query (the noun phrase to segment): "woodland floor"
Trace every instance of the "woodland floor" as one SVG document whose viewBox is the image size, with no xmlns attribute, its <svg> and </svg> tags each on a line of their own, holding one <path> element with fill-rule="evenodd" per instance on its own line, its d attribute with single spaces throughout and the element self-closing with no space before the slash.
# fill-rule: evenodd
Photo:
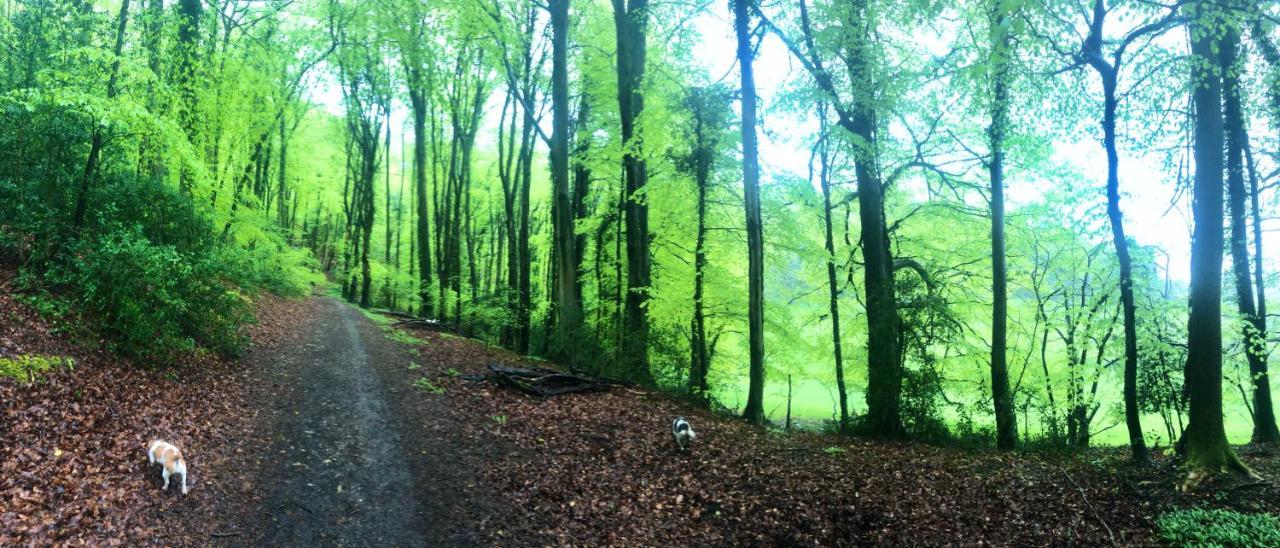
<svg viewBox="0 0 1280 548">
<path fill-rule="evenodd" d="M 448 334 L 414 331 L 422 344 L 396 342 L 366 316 L 331 298 L 261 301 L 250 351 L 238 361 L 195 360 L 171 376 L 138 369 L 72 342 L 10 297 L 0 293 L 0 356 L 37 353 L 76 356 L 78 369 L 27 388 L 0 379 L 0 545 L 106 543 L 204 545 L 817 545 L 1154 545 L 1154 518 L 1173 506 L 1206 506 L 1280 512 L 1280 457 L 1243 447 L 1244 458 L 1272 483 L 1223 485 L 1186 495 L 1176 491 L 1180 473 L 1167 458 L 1148 468 L 1125 466 L 1121 449 L 1098 449 L 1079 456 L 981 451 L 762 430 L 660 395 L 626 389 L 539 399 L 464 377 L 484 372 L 487 363 L 530 364 L 504 351 Z M 159 472 L 147 466 L 143 445 L 158 435 L 184 448 L 191 467 L 191 495 L 159 491 Z M 675 415 L 687 416 L 699 434 L 691 452 L 675 451 L 667 428 Z"/>
</svg>

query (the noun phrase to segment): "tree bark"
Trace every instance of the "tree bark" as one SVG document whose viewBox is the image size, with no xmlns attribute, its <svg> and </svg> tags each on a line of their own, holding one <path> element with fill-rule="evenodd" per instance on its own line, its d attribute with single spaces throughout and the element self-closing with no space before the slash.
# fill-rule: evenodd
<svg viewBox="0 0 1280 548">
<path fill-rule="evenodd" d="M 628 375 L 645 385 L 653 385 L 653 378 L 649 369 L 647 304 L 651 280 L 647 199 L 643 194 L 647 181 L 647 166 L 643 151 L 643 141 L 636 131 L 636 124 L 644 109 L 643 87 L 646 58 L 646 36 L 648 0 L 612 0 L 617 40 L 617 63 L 619 111 L 624 148 L 623 161 L 626 195 L 624 208 L 627 249 L 627 281 L 621 357 Z"/>
<path fill-rule="evenodd" d="M 569 115 L 568 66 L 569 0 L 548 0 L 552 33 L 552 134 L 550 150 L 552 189 L 554 203 L 552 228 L 556 259 L 555 264 L 557 294 L 556 310 L 557 316 L 555 340 L 551 346 L 554 357 L 567 361 L 571 367 L 575 365 L 578 353 L 572 351 L 579 335 L 582 312 L 578 283 L 578 256 L 574 226 L 574 207 L 569 178 Z"/>
<path fill-rule="evenodd" d="M 826 254 L 829 311 L 832 319 L 832 336 L 834 364 L 838 394 L 839 414 L 838 430 L 842 433 L 847 432 L 849 427 L 848 400 L 844 374 L 842 339 L 838 297 L 840 292 L 838 283 L 837 268 L 834 249 L 833 224 L 830 175 L 830 142 L 827 134 L 826 109 L 820 107 L 820 133 L 823 137 L 816 145 L 818 149 L 816 155 L 820 163 L 819 179 L 823 202 L 824 242 Z"/>
<path fill-rule="evenodd" d="M 89 188 L 97 176 L 101 151 L 104 144 L 104 137 L 101 130 L 101 126 L 96 120 L 92 131 L 90 151 L 88 155 L 78 191 L 74 213 L 73 226 L 77 231 L 82 227 L 87 208 L 87 196 Z M 117 92 L 116 88 L 120 65 L 120 59 L 124 44 L 128 18 L 129 0 L 123 0 L 119 13 L 113 53 L 114 54 L 106 92 L 107 100 L 114 99 Z"/>
<path fill-rule="evenodd" d="M 428 135 L 426 126 L 427 108 L 427 90 L 422 88 L 423 84 L 419 68 L 410 69 L 409 92 L 414 128 L 413 158 L 416 201 L 416 235 L 419 284 L 418 288 L 420 315 L 427 318 L 434 317 L 431 286 L 433 270 L 431 253 L 430 214 L 426 159 Z M 431 84 L 428 78 L 427 87 Z"/>
<path fill-rule="evenodd" d="M 1009 387 L 1007 360 L 1007 277 L 1004 217 L 1004 143 L 1008 122 L 1011 43 L 1007 15 L 1002 8 L 995 8 L 991 21 L 991 65 L 993 89 L 991 123 L 988 129 L 991 157 L 989 165 L 991 192 L 991 213 L 992 217 L 991 236 L 993 276 L 992 345 L 991 365 L 992 391 L 997 429 L 997 447 L 1005 450 L 1015 448 L 1017 441 L 1017 426 L 1012 394 Z"/>
<path fill-rule="evenodd" d="M 759 186 L 758 146 L 756 132 L 757 100 L 753 66 L 754 56 L 750 38 L 750 0 L 734 0 L 734 27 L 737 40 L 737 56 L 741 73 L 743 172 L 744 198 L 748 247 L 749 323 L 749 385 L 747 402 L 743 413 L 745 420 L 761 425 L 765 420 L 763 404 L 763 391 L 765 382 L 763 318 L 764 314 L 762 225 Z"/>
<path fill-rule="evenodd" d="M 1227 177 L 1231 231 L 1230 245 L 1238 311 L 1240 315 L 1245 355 L 1249 366 L 1252 394 L 1253 441 L 1263 443 L 1280 441 L 1271 398 L 1268 375 L 1266 327 L 1255 303 L 1248 245 L 1248 228 L 1246 224 L 1246 203 L 1244 151 L 1248 138 L 1243 109 L 1239 76 L 1244 64 L 1238 61 L 1239 36 L 1233 34 L 1227 36 L 1221 49 L 1221 64 L 1225 71 L 1223 81 Z M 1255 266 L 1261 270 L 1260 260 Z"/>
<path fill-rule="evenodd" d="M 1223 122 L 1221 64 L 1216 53 L 1221 44 L 1220 30 L 1226 18 L 1212 2 L 1202 1 L 1194 5 L 1197 12 L 1191 21 L 1191 38 L 1194 120 L 1194 153 L 1195 167 L 1192 209 L 1194 220 L 1189 293 L 1188 354 L 1184 376 L 1189 405 L 1189 423 L 1182 439 L 1190 474 L 1183 486 L 1184 490 L 1193 487 L 1208 476 L 1228 471 L 1248 472 L 1227 441 L 1223 422 L 1222 389 L 1221 277 L 1223 255 L 1223 170 L 1224 126 Z"/>
</svg>

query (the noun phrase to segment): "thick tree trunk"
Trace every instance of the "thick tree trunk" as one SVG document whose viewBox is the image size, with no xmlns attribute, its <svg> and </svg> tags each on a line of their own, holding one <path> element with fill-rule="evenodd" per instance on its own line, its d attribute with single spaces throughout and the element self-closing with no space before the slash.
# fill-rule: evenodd
<svg viewBox="0 0 1280 548">
<path fill-rule="evenodd" d="M 900 344 L 898 340 L 899 324 L 892 258 L 884 210 L 884 189 L 879 171 L 876 129 L 875 91 L 877 85 L 872 76 L 869 37 L 875 33 L 875 26 L 868 21 L 868 0 L 853 0 L 840 27 L 844 30 L 843 48 L 839 56 L 845 64 L 853 89 L 851 106 L 841 105 L 835 81 L 824 65 L 816 47 L 806 1 L 801 0 L 799 5 L 805 50 L 788 40 L 787 45 L 794 55 L 802 60 L 817 84 L 831 100 L 838 115 L 838 124 L 854 137 L 855 174 L 861 231 L 860 238 L 864 263 L 865 309 L 867 313 L 867 350 L 868 378 L 866 394 L 868 409 L 863 425 L 867 434 L 884 437 L 897 437 L 904 433 L 900 411 L 902 369 Z"/>
<path fill-rule="evenodd" d="M 757 100 L 753 67 L 754 55 L 751 43 L 750 28 L 750 0 L 735 0 L 733 5 L 735 34 L 737 38 L 737 56 L 741 74 L 742 117 L 743 179 L 748 251 L 749 312 L 749 385 L 747 402 L 743 414 L 749 422 L 760 424 L 764 423 L 763 392 L 765 382 L 763 316 L 764 307 L 763 292 L 763 253 L 761 209 L 759 191 L 758 147 L 756 134 Z"/>
<path fill-rule="evenodd" d="M 569 117 L 568 64 L 569 0 L 549 0 L 552 35 L 552 134 L 550 150 L 552 189 L 554 203 L 552 225 L 553 238 L 555 249 L 556 312 L 557 316 L 556 331 L 551 347 L 553 357 L 567 361 L 571 367 L 575 365 L 578 353 L 572 351 L 579 333 L 582 313 L 578 282 L 578 255 L 574 230 L 574 206 L 569 182 Z"/>
<path fill-rule="evenodd" d="M 418 264 L 420 316 L 427 318 L 435 317 L 431 289 L 433 271 L 431 254 L 430 215 L 430 207 L 428 199 L 427 158 L 427 142 L 430 137 L 427 133 L 426 120 L 427 114 L 426 91 L 420 87 L 409 91 L 414 127 L 414 145 L 413 154 L 417 216 L 416 225 L 417 257 Z M 417 81 L 421 86 L 421 78 L 410 78 Z"/>
<path fill-rule="evenodd" d="M 855 80 L 855 88 L 853 112 L 841 115 L 841 126 L 858 138 L 855 147 L 855 174 L 857 185 L 863 256 L 868 330 L 868 372 L 866 428 L 869 434 L 886 437 L 896 437 L 903 433 L 900 409 L 902 371 L 898 341 L 899 322 L 890 245 L 885 218 L 883 189 L 878 164 L 878 143 L 875 128 L 875 99 L 871 91 L 874 85 L 870 69 L 866 41 L 859 40 L 847 46 L 851 74 Z M 866 0 L 856 0 L 853 7 L 855 28 L 865 27 Z"/>
<path fill-rule="evenodd" d="M 1221 277 L 1223 254 L 1223 159 L 1224 137 L 1221 68 L 1216 49 L 1222 47 L 1219 33 L 1225 18 L 1212 2 L 1202 1 L 1195 5 L 1198 12 L 1191 22 L 1191 49 L 1193 57 L 1194 155 L 1196 170 L 1194 178 L 1193 205 L 1194 225 L 1189 289 L 1188 354 L 1184 376 L 1189 405 L 1189 423 L 1182 439 L 1190 472 L 1183 489 L 1195 486 L 1207 476 L 1229 471 L 1248 472 L 1227 441 L 1223 421 L 1222 388 Z"/>
<path fill-rule="evenodd" d="M 619 110 L 624 147 L 623 164 L 625 175 L 626 200 L 624 205 L 627 249 L 627 287 L 625 299 L 625 317 L 621 355 L 627 374 L 644 385 L 653 385 L 653 378 L 649 369 L 647 304 L 649 293 L 651 264 L 650 260 L 647 198 L 643 194 L 647 181 L 647 166 L 642 148 L 642 140 L 636 131 L 636 124 L 644 109 L 643 87 L 646 58 L 646 36 L 648 0 L 613 0 L 614 16 L 617 39 L 617 62 Z"/>
</svg>

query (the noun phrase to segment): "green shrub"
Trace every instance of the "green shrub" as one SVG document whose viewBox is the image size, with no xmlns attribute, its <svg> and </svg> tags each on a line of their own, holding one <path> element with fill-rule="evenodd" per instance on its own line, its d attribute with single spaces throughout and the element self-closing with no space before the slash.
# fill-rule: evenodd
<svg viewBox="0 0 1280 548">
<path fill-rule="evenodd" d="M 1246 514 L 1220 509 L 1209 510 L 1192 508 L 1167 512 L 1158 518 L 1157 524 L 1162 539 L 1173 546 L 1224 547 L 1280 546 L 1280 518 L 1266 514 Z"/>
<path fill-rule="evenodd" d="M 10 358 L 0 358 L 0 377 L 8 377 L 13 378 L 24 384 L 38 382 L 52 370 L 63 369 L 70 370 L 74 369 L 74 360 L 68 357 L 54 356 L 21 355 Z"/>
<path fill-rule="evenodd" d="M 76 292 L 85 308 L 108 336 L 114 349 L 124 354 L 162 363 L 170 361 L 174 353 L 194 350 L 197 345 L 222 353 L 234 355 L 241 350 L 245 341 L 240 328 L 252 319 L 249 301 L 229 282 L 216 257 L 185 254 L 168 245 L 155 245 L 138 231 L 117 231 L 86 244 L 72 252 L 72 261 L 53 272 L 49 277 Z"/>
</svg>

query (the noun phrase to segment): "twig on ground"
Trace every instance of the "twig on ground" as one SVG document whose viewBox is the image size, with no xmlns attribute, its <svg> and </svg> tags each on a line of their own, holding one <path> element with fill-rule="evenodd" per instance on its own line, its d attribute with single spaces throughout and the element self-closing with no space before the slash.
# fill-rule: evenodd
<svg viewBox="0 0 1280 548">
<path fill-rule="evenodd" d="M 1113 532 L 1105 520 L 1103 520 L 1089 500 L 1084 490 L 1071 476 L 1065 469 L 1059 469 L 1062 473 L 1072 485 L 1076 488 L 1089 511 L 1098 522 L 1103 526 L 1107 533 L 1112 546 L 1118 546 Z"/>
</svg>

